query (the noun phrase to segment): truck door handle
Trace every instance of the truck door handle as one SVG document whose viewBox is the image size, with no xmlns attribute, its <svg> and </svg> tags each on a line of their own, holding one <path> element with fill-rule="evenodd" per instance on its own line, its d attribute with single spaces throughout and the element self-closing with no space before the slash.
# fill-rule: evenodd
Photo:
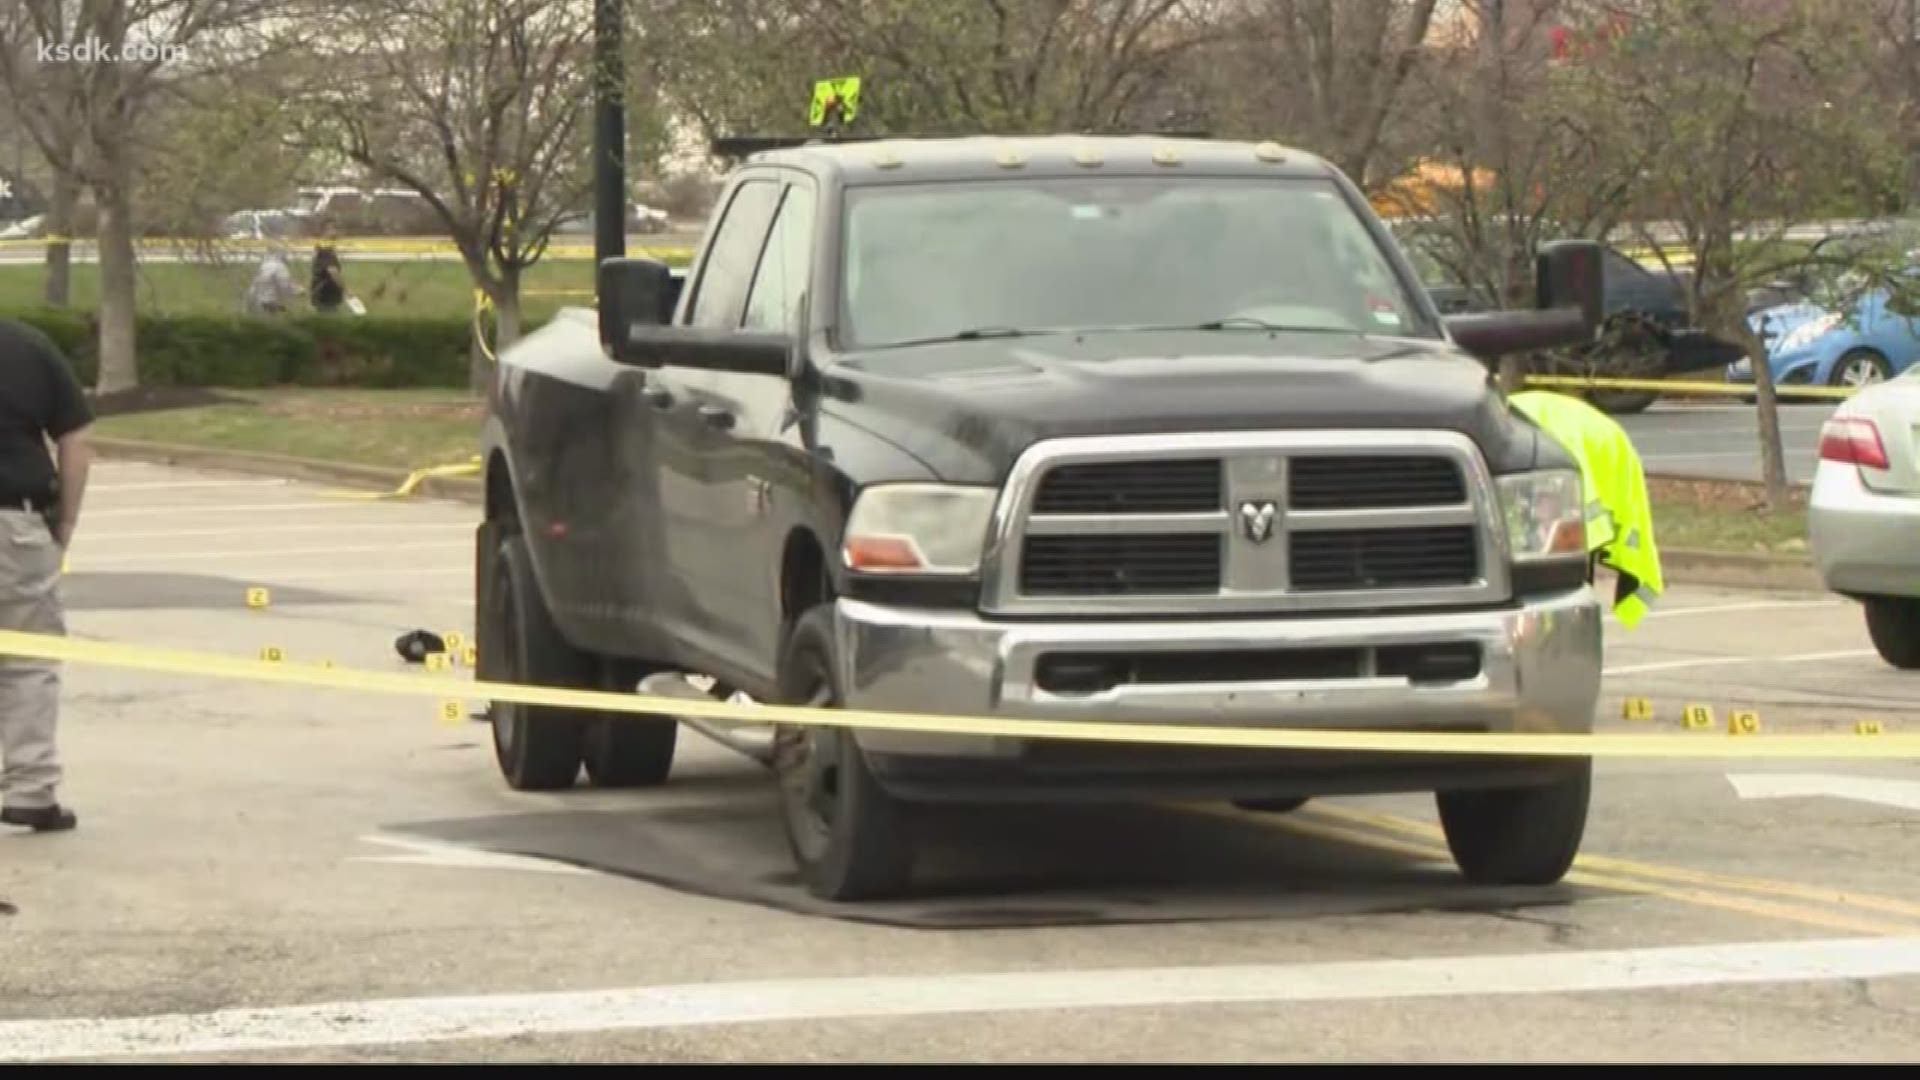
<svg viewBox="0 0 1920 1080">
<path fill-rule="evenodd" d="M 670 407 L 674 400 L 672 393 L 665 388 L 653 386 L 642 389 L 642 396 L 653 407 L 662 409 Z"/>
<path fill-rule="evenodd" d="M 714 406 L 700 406 L 697 411 L 700 418 L 707 426 L 720 430 L 731 430 L 735 422 L 734 414 L 728 410 Z"/>
</svg>

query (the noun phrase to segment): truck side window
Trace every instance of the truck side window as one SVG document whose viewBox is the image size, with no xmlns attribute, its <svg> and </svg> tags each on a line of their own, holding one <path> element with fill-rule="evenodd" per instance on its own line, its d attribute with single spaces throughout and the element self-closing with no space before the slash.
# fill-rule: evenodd
<svg viewBox="0 0 1920 1080">
<path fill-rule="evenodd" d="M 814 218 L 814 197 L 810 191 L 796 186 L 790 188 L 781 206 L 747 300 L 744 326 L 748 329 L 778 332 L 792 330 L 798 304 L 808 285 Z"/>
<path fill-rule="evenodd" d="M 714 329 L 738 329 L 747 293 L 782 185 L 772 180 L 753 180 L 742 184 L 733 196 L 701 270 L 688 322 L 691 326 Z"/>
</svg>

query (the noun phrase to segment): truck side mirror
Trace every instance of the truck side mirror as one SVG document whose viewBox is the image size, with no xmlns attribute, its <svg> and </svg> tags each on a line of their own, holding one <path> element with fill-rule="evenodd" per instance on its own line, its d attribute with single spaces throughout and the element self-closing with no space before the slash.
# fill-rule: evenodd
<svg viewBox="0 0 1920 1080">
<path fill-rule="evenodd" d="M 670 323 L 678 297 L 680 281 L 669 267 L 656 260 L 641 258 L 615 258 L 603 261 L 597 269 L 598 318 L 601 342 L 611 358 L 626 359 L 636 329 Z"/>
<path fill-rule="evenodd" d="M 1536 257 L 1536 306 L 1543 311 L 1571 308 L 1581 312 L 1589 336 L 1597 333 L 1604 317 L 1604 282 L 1601 247 L 1597 242 L 1582 240 L 1560 240 L 1543 244 Z"/>
<path fill-rule="evenodd" d="M 1460 347 L 1486 361 L 1508 354 L 1590 343 L 1596 338 L 1603 318 L 1604 296 L 1600 244 L 1584 240 L 1562 240 L 1543 245 L 1536 256 L 1536 311 L 1516 310 L 1452 316 L 1445 319 L 1446 329 Z"/>
</svg>

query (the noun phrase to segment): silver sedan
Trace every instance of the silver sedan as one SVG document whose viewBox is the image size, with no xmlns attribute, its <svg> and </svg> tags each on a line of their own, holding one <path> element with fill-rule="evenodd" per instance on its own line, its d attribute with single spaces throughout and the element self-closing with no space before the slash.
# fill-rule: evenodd
<svg viewBox="0 0 1920 1080">
<path fill-rule="evenodd" d="M 1868 629 L 1877 651 L 1890 664 L 1903 669 L 1920 669 L 1920 365 L 1894 379 L 1870 386 L 1844 401 L 1826 423 L 1820 437 L 1820 456 L 1810 497 L 1809 542 L 1816 566 L 1831 591 L 1863 601 Z"/>
</svg>

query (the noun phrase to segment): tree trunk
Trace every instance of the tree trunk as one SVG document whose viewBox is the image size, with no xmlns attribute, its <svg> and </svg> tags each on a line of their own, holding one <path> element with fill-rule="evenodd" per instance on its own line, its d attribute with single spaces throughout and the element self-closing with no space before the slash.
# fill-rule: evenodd
<svg viewBox="0 0 1920 1080">
<path fill-rule="evenodd" d="M 58 239 L 47 244 L 45 254 L 44 301 L 52 307 L 67 307 L 71 301 L 71 235 L 79 192 L 78 184 L 72 178 L 56 174 L 51 191 L 51 196 L 46 218 L 47 235 Z"/>
<path fill-rule="evenodd" d="M 518 270 L 504 271 L 502 280 L 495 297 L 497 322 L 496 351 L 501 351 L 517 342 L 522 332 L 522 322 L 520 276 Z"/>
<path fill-rule="evenodd" d="M 1769 507 L 1778 508 L 1786 506 L 1788 484 L 1774 383 L 1764 344 L 1743 322 L 1738 332 L 1738 339 L 1745 349 L 1754 375 L 1757 402 L 1758 436 L 1762 453 L 1763 477 Z"/>
<path fill-rule="evenodd" d="M 106 171 L 107 181 L 92 188 L 99 208 L 98 244 L 100 273 L 98 393 L 105 394 L 139 387 L 135 334 L 136 272 L 131 203 L 125 171 L 112 167 L 119 162 L 109 162 Z"/>
</svg>

